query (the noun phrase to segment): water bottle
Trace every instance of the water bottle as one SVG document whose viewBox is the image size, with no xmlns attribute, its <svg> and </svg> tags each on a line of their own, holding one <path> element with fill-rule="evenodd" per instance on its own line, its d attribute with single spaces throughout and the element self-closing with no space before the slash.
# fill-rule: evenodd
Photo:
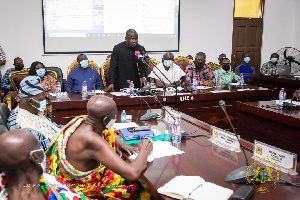
<svg viewBox="0 0 300 200">
<path fill-rule="evenodd" d="M 133 97 L 134 95 L 134 85 L 133 81 L 131 81 L 129 86 L 130 90 L 130 97 Z"/>
<path fill-rule="evenodd" d="M 86 81 L 84 81 L 82 87 L 82 97 L 85 98 L 87 97 L 87 85 Z"/>
<path fill-rule="evenodd" d="M 286 97 L 286 95 L 285 88 L 281 88 L 281 91 L 279 93 L 279 100 L 278 104 L 279 106 L 283 106 L 283 102 L 285 101 Z"/>
<path fill-rule="evenodd" d="M 197 84 L 197 79 L 195 78 L 193 78 L 193 90 L 196 91 L 197 90 L 197 86 L 198 82 Z"/>
<path fill-rule="evenodd" d="M 121 114 L 121 121 L 122 123 L 126 123 L 126 113 L 124 109 Z"/>
<path fill-rule="evenodd" d="M 56 89 L 56 99 L 60 99 L 61 97 L 61 86 L 60 82 L 57 82 Z"/>
<path fill-rule="evenodd" d="M 240 73 L 240 85 L 243 85 L 244 83 L 244 78 L 243 73 Z"/>
<path fill-rule="evenodd" d="M 222 75 L 220 75 L 219 74 L 217 87 L 220 91 L 222 88 L 222 82 L 223 78 L 222 80 Z"/>
<path fill-rule="evenodd" d="M 169 130 L 165 130 L 164 137 L 164 141 L 166 142 L 170 142 L 170 135 L 168 131 Z"/>
<path fill-rule="evenodd" d="M 181 142 L 181 124 L 179 116 L 176 116 L 172 124 L 172 143 L 175 144 L 180 144 Z"/>
</svg>

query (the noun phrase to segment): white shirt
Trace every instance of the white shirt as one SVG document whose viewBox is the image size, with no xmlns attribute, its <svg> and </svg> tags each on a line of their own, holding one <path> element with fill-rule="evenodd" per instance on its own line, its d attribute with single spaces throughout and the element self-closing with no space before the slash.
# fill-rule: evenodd
<svg viewBox="0 0 300 200">
<path fill-rule="evenodd" d="M 173 65 L 168 69 L 170 70 L 166 70 L 162 63 L 156 65 L 157 67 L 158 68 L 154 67 L 152 72 L 150 73 L 148 77 L 153 78 L 159 80 L 163 80 L 166 84 L 170 84 L 168 80 L 167 79 L 169 79 L 172 83 L 180 80 L 180 78 L 186 75 L 182 69 L 177 65 L 173 63 Z M 166 79 L 162 74 L 162 73 L 168 78 Z"/>
</svg>

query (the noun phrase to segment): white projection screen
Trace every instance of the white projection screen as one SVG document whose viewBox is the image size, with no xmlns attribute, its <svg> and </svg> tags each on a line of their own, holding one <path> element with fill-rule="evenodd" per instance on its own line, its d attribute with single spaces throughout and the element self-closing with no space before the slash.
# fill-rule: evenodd
<svg viewBox="0 0 300 200">
<path fill-rule="evenodd" d="M 84 52 L 89 53 L 103 53 L 112 52 L 114 46 L 124 40 L 126 30 L 130 29 L 134 29 L 138 32 L 139 38 L 139 44 L 143 45 L 148 52 L 161 52 L 170 51 L 179 52 L 180 8 L 180 0 L 43 0 L 44 54 L 59 54 Z"/>
</svg>

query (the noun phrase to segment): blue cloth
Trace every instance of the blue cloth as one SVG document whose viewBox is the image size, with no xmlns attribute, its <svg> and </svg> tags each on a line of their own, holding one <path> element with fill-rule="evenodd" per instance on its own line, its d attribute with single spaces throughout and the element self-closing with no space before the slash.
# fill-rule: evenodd
<svg viewBox="0 0 300 200">
<path fill-rule="evenodd" d="M 67 78 L 66 85 L 65 90 L 66 88 L 66 92 L 68 92 L 81 91 L 83 82 L 86 81 L 87 85 L 87 90 L 90 91 L 94 90 L 94 81 L 95 83 L 95 89 L 97 90 L 101 90 L 102 88 L 102 82 L 99 73 L 95 70 L 88 67 L 88 71 L 84 71 L 79 68 L 77 68 L 71 71 Z"/>
<path fill-rule="evenodd" d="M 9 69 L 8 69 L 3 77 L 1 84 L 1 88 L 6 89 L 4 90 L 8 93 L 14 92 L 12 91 L 11 91 L 10 87 L 11 85 L 9 79 L 9 74 L 12 74 L 10 73 L 15 72 L 15 68 L 11 68 Z"/>
<path fill-rule="evenodd" d="M 252 74 L 253 72 L 252 66 L 250 65 L 246 66 L 242 65 L 239 67 L 240 73 L 243 73 L 244 79 L 245 80 L 250 80 L 250 78 L 249 74 Z"/>
</svg>

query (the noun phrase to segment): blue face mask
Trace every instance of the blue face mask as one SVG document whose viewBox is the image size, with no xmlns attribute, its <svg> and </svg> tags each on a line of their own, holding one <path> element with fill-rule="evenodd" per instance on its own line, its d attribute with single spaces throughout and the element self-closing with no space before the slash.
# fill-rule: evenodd
<svg viewBox="0 0 300 200">
<path fill-rule="evenodd" d="M 250 57 L 245 57 L 244 60 L 245 63 L 249 63 L 250 61 Z"/>
<path fill-rule="evenodd" d="M 173 61 L 171 60 L 164 60 L 164 63 L 163 61 L 164 66 L 169 67 L 171 67 L 173 63 Z"/>
<path fill-rule="evenodd" d="M 82 60 L 80 63 L 81 67 L 83 68 L 87 68 L 88 66 L 88 60 Z"/>
<path fill-rule="evenodd" d="M 43 77 L 45 75 L 46 71 L 45 69 L 40 69 L 36 71 L 36 72 L 39 77 Z"/>
<path fill-rule="evenodd" d="M 276 63 L 277 62 L 277 58 L 272 58 L 270 59 L 272 63 Z"/>
<path fill-rule="evenodd" d="M 46 109 L 46 99 L 42 100 L 44 101 L 39 102 L 36 100 L 32 98 L 31 99 L 33 100 L 38 103 L 39 103 L 39 108 L 38 108 L 33 105 L 32 106 L 38 110 L 42 112 Z"/>
</svg>

